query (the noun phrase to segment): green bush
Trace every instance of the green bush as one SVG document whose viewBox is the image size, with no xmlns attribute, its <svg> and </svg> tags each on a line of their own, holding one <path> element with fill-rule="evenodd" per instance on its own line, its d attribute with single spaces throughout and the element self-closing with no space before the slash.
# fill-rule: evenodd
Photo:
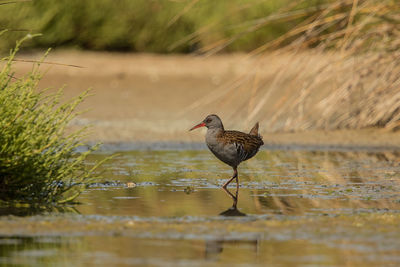
<svg viewBox="0 0 400 267">
<path fill-rule="evenodd" d="M 249 1 L 235 0 L 203 0 L 199 1 L 187 0 L 181 1 L 153 0 L 34 0 L 36 1 L 5 5 L 1 7 L 0 25 L 5 28 L 16 30 L 8 33 L 6 42 L 0 43 L 0 48 L 11 48 L 14 44 L 14 40 L 19 38 L 28 31 L 32 33 L 40 33 L 44 35 L 28 44 L 32 47 L 42 47 L 67 46 L 95 50 L 110 50 L 165 53 L 172 52 L 188 52 L 206 47 L 225 39 L 232 38 L 238 34 L 242 35 L 231 45 L 226 47 L 224 51 L 252 50 L 267 41 L 273 39 L 287 31 L 297 22 L 271 23 L 256 30 L 249 31 L 245 30 L 252 25 L 257 24 L 256 20 L 267 16 L 292 2 L 288 0 L 253 0 Z M 247 31 L 243 36 L 242 31 Z"/>
<path fill-rule="evenodd" d="M 59 203 L 71 201 L 84 189 L 85 185 L 95 179 L 93 172 L 99 166 L 100 162 L 91 167 L 85 166 L 85 158 L 98 146 L 94 146 L 85 153 L 76 153 L 77 146 L 85 145 L 79 141 L 87 132 L 85 128 L 71 134 L 67 135 L 65 131 L 66 126 L 77 114 L 74 110 L 79 103 L 87 96 L 87 91 L 72 101 L 65 103 L 59 103 L 62 95 L 62 89 L 54 95 L 44 91 L 38 91 L 38 83 L 42 77 L 39 71 L 40 63 L 35 64 L 31 72 L 22 77 L 16 78 L 12 70 L 13 60 L 21 43 L 19 41 L 16 48 L 12 50 L 9 56 L 1 59 L 3 67 L 0 74 L 0 201 L 7 202 L 40 203 Z"/>
</svg>

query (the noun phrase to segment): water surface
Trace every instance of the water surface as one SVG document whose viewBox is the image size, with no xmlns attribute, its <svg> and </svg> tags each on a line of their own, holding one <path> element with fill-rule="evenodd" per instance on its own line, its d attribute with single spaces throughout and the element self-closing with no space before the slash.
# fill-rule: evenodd
<svg viewBox="0 0 400 267">
<path fill-rule="evenodd" d="M 78 199 L 79 204 L 60 208 L 50 207 L 31 209 L 0 208 L 0 264 L 21 265 L 116 265 L 179 266 L 250 265 L 313 266 L 323 265 L 336 266 L 370 266 L 400 264 L 400 229 L 398 223 L 400 207 L 399 152 L 384 152 L 273 150 L 260 151 L 257 156 L 239 167 L 240 187 L 238 193 L 233 182 L 226 192 L 219 187 L 233 174 L 231 168 L 219 162 L 208 150 L 180 150 L 139 151 L 121 151 L 102 168 L 104 180 L 91 185 Z M 92 157 L 99 159 L 112 153 L 107 151 Z"/>
</svg>

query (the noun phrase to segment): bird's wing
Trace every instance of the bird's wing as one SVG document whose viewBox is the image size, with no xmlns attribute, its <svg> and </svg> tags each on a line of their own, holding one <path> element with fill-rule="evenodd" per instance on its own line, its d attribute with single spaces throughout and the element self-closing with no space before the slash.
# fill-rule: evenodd
<svg viewBox="0 0 400 267">
<path fill-rule="evenodd" d="M 236 131 L 225 131 L 223 138 L 223 142 L 235 145 L 237 152 L 238 158 L 242 161 L 244 161 L 252 157 L 257 153 L 259 148 L 263 143 L 262 139 L 259 137 Z"/>
</svg>

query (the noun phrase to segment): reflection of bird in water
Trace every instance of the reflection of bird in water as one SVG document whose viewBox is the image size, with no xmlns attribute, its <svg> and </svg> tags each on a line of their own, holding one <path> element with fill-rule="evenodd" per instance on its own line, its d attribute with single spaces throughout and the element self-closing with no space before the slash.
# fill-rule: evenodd
<svg viewBox="0 0 400 267">
<path fill-rule="evenodd" d="M 224 249 L 224 245 L 230 247 L 235 247 L 235 249 L 239 248 L 248 250 L 251 247 L 256 256 L 257 255 L 259 250 L 258 251 L 259 245 L 259 241 L 258 239 L 248 240 L 236 239 L 232 239 L 234 240 L 212 240 L 206 241 L 205 254 L 205 258 L 210 260 L 214 259 L 215 261 L 218 257 L 218 255 L 222 253 Z"/>
<path fill-rule="evenodd" d="M 240 163 L 253 157 L 258 151 L 260 147 L 264 144 L 261 137 L 258 133 L 258 122 L 254 125 L 249 134 L 237 131 L 227 131 L 225 130 L 221 120 L 217 115 L 212 114 L 207 116 L 202 122 L 190 129 L 191 130 L 204 126 L 208 128 L 206 136 L 206 144 L 213 154 L 219 159 L 233 168 L 234 172 L 233 177 L 224 184 L 222 188 L 226 188 L 231 181 L 236 178 L 237 189 L 239 187 L 238 180 L 238 175 L 237 168 Z"/>
<path fill-rule="evenodd" d="M 258 240 L 257 238 L 253 240 L 246 240 L 236 239 L 225 240 L 221 239 L 211 240 L 206 241 L 205 254 L 205 258 L 210 260 L 211 259 L 217 259 L 218 254 L 223 253 L 224 245 L 233 246 L 240 246 L 244 244 L 252 245 L 256 254 L 258 253 Z M 224 216 L 246 216 L 246 214 L 241 212 L 237 209 L 238 198 L 238 194 L 239 190 L 236 190 L 235 194 L 232 194 L 228 189 L 224 188 L 225 192 L 232 198 L 233 202 L 232 207 L 220 213 L 219 215 Z"/>
<path fill-rule="evenodd" d="M 232 198 L 233 202 L 232 207 L 220 213 L 219 215 L 224 216 L 246 216 L 246 214 L 241 212 L 237 209 L 238 198 L 238 194 L 239 190 L 237 189 L 234 196 L 228 189 L 224 188 L 225 192 Z"/>
</svg>

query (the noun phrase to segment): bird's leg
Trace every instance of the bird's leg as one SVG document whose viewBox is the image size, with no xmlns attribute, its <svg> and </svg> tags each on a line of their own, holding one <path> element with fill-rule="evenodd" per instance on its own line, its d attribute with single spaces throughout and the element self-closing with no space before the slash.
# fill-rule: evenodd
<svg viewBox="0 0 400 267">
<path fill-rule="evenodd" d="M 227 188 L 223 187 L 223 190 L 232 198 L 233 202 L 233 207 L 236 208 L 238 199 L 238 192 L 237 190 L 234 196 Z"/>
<path fill-rule="evenodd" d="M 226 188 L 232 180 L 236 178 L 237 184 L 237 189 L 238 187 L 238 180 L 237 175 L 238 177 L 237 168 L 238 167 L 233 167 L 234 172 L 233 177 L 226 182 L 226 183 L 221 187 Z"/>
<path fill-rule="evenodd" d="M 239 190 L 239 185 L 238 176 L 236 173 L 236 190 L 237 194 Z"/>
</svg>

